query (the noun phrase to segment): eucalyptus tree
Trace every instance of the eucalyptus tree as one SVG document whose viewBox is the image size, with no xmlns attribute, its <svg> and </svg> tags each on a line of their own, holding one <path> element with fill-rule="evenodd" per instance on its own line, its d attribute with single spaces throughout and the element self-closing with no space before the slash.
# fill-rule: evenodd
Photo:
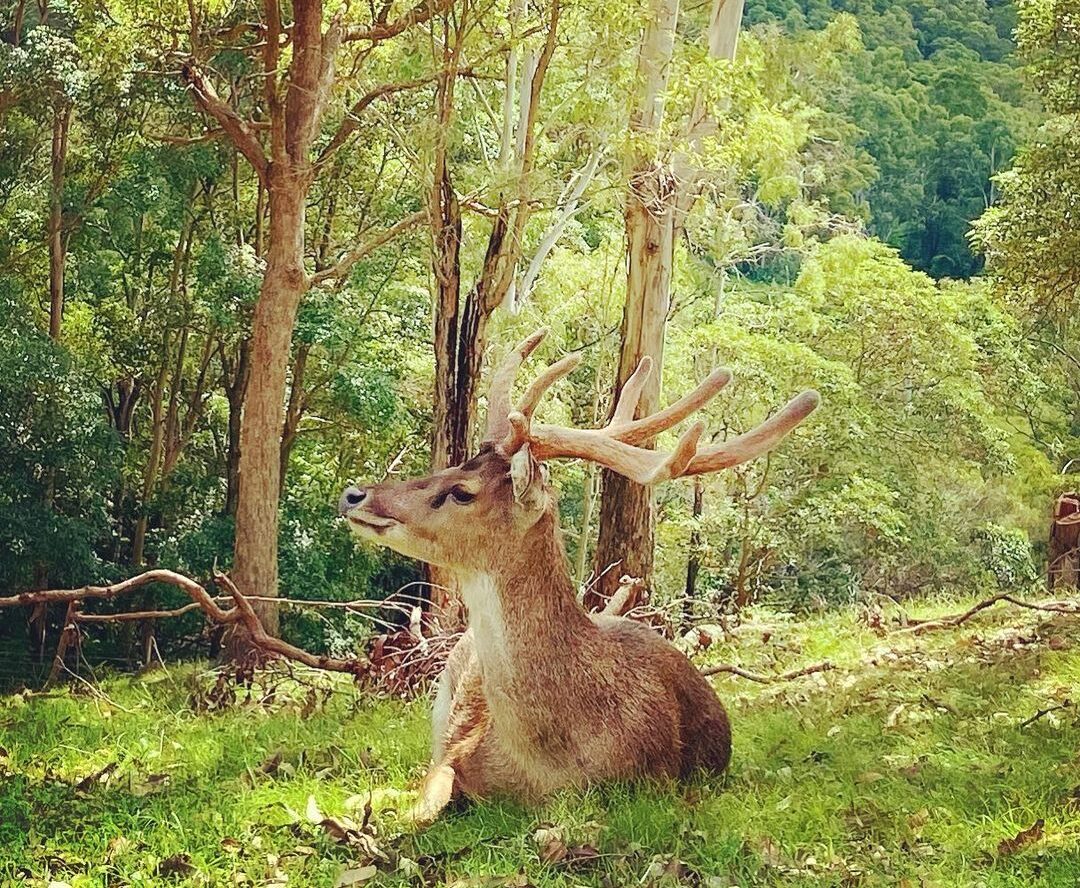
<svg viewBox="0 0 1080 888">
<path fill-rule="evenodd" d="M 316 267 L 307 209 L 314 185 L 335 172 L 334 159 L 359 130 L 364 112 L 375 100 L 409 88 L 413 80 L 371 83 L 385 73 L 397 74 L 408 60 L 408 50 L 433 16 L 449 4 L 442 0 L 401 8 L 389 3 L 367 15 L 314 0 L 297 0 L 289 6 L 271 0 L 223 10 L 213 5 L 191 4 L 156 10 L 153 20 L 137 21 L 146 11 L 116 8 L 116 17 L 159 34 L 166 49 L 161 62 L 176 69 L 196 106 L 211 122 L 203 136 L 222 138 L 243 157 L 256 180 L 259 211 L 265 211 L 264 269 L 251 317 L 250 350 L 240 429 L 234 572 L 238 586 L 254 596 L 273 598 L 278 593 L 278 511 L 282 466 L 282 441 L 286 420 L 285 397 L 294 328 L 301 301 L 313 286 L 326 286 L 345 277 L 358 261 L 423 219 L 427 209 L 420 208 L 385 221 L 372 222 L 344 249 L 336 244 L 323 252 L 332 260 Z M 269 631 L 277 631 L 277 607 L 263 602 L 260 613 Z M 262 240 L 262 217 L 255 221 Z"/>
</svg>

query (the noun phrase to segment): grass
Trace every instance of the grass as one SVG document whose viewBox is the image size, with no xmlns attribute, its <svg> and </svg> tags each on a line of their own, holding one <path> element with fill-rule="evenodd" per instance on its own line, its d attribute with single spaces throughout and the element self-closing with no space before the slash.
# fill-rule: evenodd
<svg viewBox="0 0 1080 888">
<path fill-rule="evenodd" d="M 733 662 L 760 671 L 791 669 L 829 657 L 837 669 L 772 686 L 719 675 L 715 686 L 729 705 L 735 732 L 734 764 L 726 779 L 690 785 L 607 786 L 566 793 L 533 811 L 504 802 L 467 807 L 418 834 L 398 817 L 427 762 L 428 724 L 425 702 L 374 700 L 341 683 L 328 699 L 281 680 L 271 701 L 243 700 L 215 712 L 195 712 L 190 702 L 211 684 L 205 672 L 192 665 L 45 694 L 0 697 L 0 884 L 94 886 L 195 885 L 333 886 L 348 867 L 363 885 L 543 886 L 911 886 L 1080 885 L 1080 721 L 1076 710 L 1063 707 L 1022 728 L 1022 721 L 1076 694 L 1080 679 L 1080 621 L 1001 608 L 954 629 L 918 636 L 875 633 L 851 610 L 799 622 L 756 611 L 729 641 L 714 646 L 703 659 Z M 341 834 L 344 816 L 359 822 L 370 797 L 374 835 Z M 922 615 L 961 608 L 964 602 L 937 602 L 917 608 Z M 309 797 L 333 821 L 320 825 L 309 818 Z M 572 849 L 565 860 L 543 863 L 540 853 L 564 848 Z M 382 856 L 378 871 L 361 869 L 376 848 Z M 1041 833 L 1007 844 L 1042 819 Z"/>
</svg>

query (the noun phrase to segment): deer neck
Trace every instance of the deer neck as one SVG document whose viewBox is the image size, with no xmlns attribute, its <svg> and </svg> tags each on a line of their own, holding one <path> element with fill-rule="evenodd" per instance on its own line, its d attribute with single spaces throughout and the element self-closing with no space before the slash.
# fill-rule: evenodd
<svg viewBox="0 0 1080 888">
<path fill-rule="evenodd" d="M 459 576 L 461 592 L 467 608 L 476 651 L 489 701 L 492 694 L 519 696 L 544 692 L 550 685 L 550 665 L 553 657 L 566 667 L 583 658 L 597 629 L 578 603 L 554 513 L 551 509 L 535 524 L 515 551 L 510 551 L 487 571 L 466 573 Z"/>
</svg>

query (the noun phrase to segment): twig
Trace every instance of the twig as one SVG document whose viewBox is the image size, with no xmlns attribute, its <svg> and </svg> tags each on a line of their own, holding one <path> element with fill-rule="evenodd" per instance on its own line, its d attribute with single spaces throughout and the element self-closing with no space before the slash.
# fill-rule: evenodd
<svg viewBox="0 0 1080 888">
<path fill-rule="evenodd" d="M 979 602 L 964 612 L 940 618 L 923 620 L 907 619 L 908 625 L 896 631 L 918 634 L 927 631 L 943 628 L 954 628 L 964 623 L 980 612 L 1001 602 L 1006 602 L 1022 608 L 1044 612 L 1068 614 L 1080 614 L 1080 605 L 1074 602 L 1064 601 L 1043 602 L 1039 603 L 1025 601 L 1007 593 L 1003 593 Z"/>
<path fill-rule="evenodd" d="M 1072 707 L 1072 701 L 1066 698 L 1061 704 L 1057 704 L 1044 709 L 1038 710 L 1035 714 L 1019 724 L 1018 728 L 1023 729 L 1036 722 L 1045 716 L 1053 712 Z"/>
<path fill-rule="evenodd" d="M 808 675 L 828 671 L 835 669 L 835 665 L 827 660 L 804 668 L 771 675 L 752 672 L 732 664 L 721 664 L 705 668 L 701 670 L 702 675 L 709 676 L 720 674 L 732 674 L 745 679 L 760 683 L 767 684 L 791 680 Z"/>
</svg>

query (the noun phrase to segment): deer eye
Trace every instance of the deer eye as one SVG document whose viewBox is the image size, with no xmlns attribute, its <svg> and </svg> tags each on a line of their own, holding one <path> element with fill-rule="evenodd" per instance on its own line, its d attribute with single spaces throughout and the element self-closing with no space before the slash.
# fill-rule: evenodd
<svg viewBox="0 0 1080 888">
<path fill-rule="evenodd" d="M 449 492 L 452 499 L 459 504 L 466 504 L 471 502 L 476 498 L 475 494 L 459 486 L 455 486 Z"/>
<path fill-rule="evenodd" d="M 457 504 L 466 504 L 471 502 L 476 498 L 476 494 L 472 493 L 461 486 L 455 485 L 455 486 L 439 494 L 432 500 L 431 507 L 434 509 L 439 509 L 445 504 L 448 498 L 452 498 Z"/>
</svg>

